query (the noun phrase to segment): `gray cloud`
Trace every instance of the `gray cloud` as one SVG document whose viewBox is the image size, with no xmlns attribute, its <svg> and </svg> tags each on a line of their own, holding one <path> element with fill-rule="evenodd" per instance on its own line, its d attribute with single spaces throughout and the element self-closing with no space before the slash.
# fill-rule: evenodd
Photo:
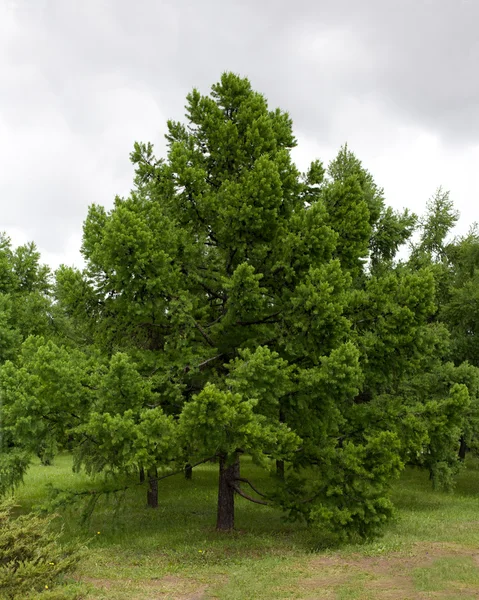
<svg viewBox="0 0 479 600">
<path fill-rule="evenodd" d="M 305 1 L 267 0 L 260 1 L 192 0 L 86 0 L 77 3 L 60 0 L 0 0 L 0 192 L 3 228 L 35 240 L 54 264 L 70 253 L 71 239 L 77 239 L 89 203 L 111 204 L 115 194 L 127 194 L 133 177 L 128 158 L 134 140 L 152 140 L 161 152 L 166 118 L 182 118 L 185 96 L 194 85 L 206 93 L 225 69 L 249 76 L 254 86 L 267 96 L 271 104 L 289 110 L 306 149 L 297 154 L 300 163 L 318 151 L 327 156 L 345 140 L 353 141 L 360 157 L 379 169 L 380 182 L 402 190 L 405 166 L 415 171 L 408 158 L 429 151 L 440 165 L 456 164 L 455 174 L 436 169 L 429 164 L 422 169 L 429 193 L 445 179 L 454 183 L 464 178 L 461 168 L 464 154 L 479 146 L 479 79 L 474 75 L 479 56 L 479 4 L 474 0 L 373 0 Z M 400 192 L 395 202 L 409 204 L 404 192 Z M 416 173 L 414 186 L 424 193 Z"/>
</svg>

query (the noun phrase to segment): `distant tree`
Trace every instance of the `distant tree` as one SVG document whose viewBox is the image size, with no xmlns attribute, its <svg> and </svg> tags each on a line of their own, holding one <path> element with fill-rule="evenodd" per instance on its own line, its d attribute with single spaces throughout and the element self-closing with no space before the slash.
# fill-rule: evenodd
<svg viewBox="0 0 479 600">
<path fill-rule="evenodd" d="M 438 328 L 442 327 L 447 333 L 444 339 L 442 355 L 446 363 L 437 365 L 435 369 L 436 377 L 418 378 L 416 385 L 417 392 L 434 397 L 438 390 L 444 390 L 444 383 L 466 385 L 470 399 L 461 411 L 458 406 L 454 410 L 456 424 L 451 433 L 439 436 L 442 441 L 440 451 L 436 442 L 437 466 L 434 466 L 434 452 L 430 451 L 421 457 L 421 461 L 429 464 L 430 475 L 434 482 L 452 484 L 452 476 L 457 470 L 457 452 L 459 448 L 459 458 L 464 459 L 466 448 L 477 445 L 479 437 L 479 355 L 477 351 L 479 347 L 475 334 L 476 311 L 474 307 L 479 283 L 476 272 L 479 265 L 479 239 L 473 226 L 468 235 L 453 239 L 452 232 L 459 219 L 459 215 L 448 192 L 439 188 L 427 204 L 425 215 L 421 218 L 419 240 L 413 246 L 409 264 L 412 269 L 430 268 L 435 280 L 435 299 L 436 309 L 430 320 Z M 457 400 L 462 396 L 455 394 Z"/>
<path fill-rule="evenodd" d="M 0 234 L 0 364 L 7 359 L 14 357 L 24 339 L 30 335 L 42 335 L 51 330 L 51 299 L 50 294 L 51 290 L 50 271 L 48 267 L 40 264 L 40 255 L 33 242 L 13 249 L 9 238 L 4 234 Z"/>
<path fill-rule="evenodd" d="M 0 233 L 0 367 L 8 359 L 14 360 L 20 350 L 22 342 L 31 334 L 42 335 L 53 335 L 54 331 L 52 326 L 51 311 L 52 306 L 50 272 L 49 268 L 40 264 L 40 255 L 33 242 L 14 249 L 8 236 Z M 20 480 L 29 459 L 23 448 L 15 444 L 10 434 L 5 428 L 2 413 L 3 395 L 0 387 L 0 493 Z M 48 458 L 45 452 L 49 450 L 42 442 L 38 442 L 35 451 L 44 460 Z"/>
</svg>

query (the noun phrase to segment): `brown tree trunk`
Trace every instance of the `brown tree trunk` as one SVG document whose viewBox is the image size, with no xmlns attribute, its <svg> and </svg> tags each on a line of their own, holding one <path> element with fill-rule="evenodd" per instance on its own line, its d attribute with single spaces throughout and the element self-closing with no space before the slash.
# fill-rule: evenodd
<svg viewBox="0 0 479 600">
<path fill-rule="evenodd" d="M 461 437 L 460 440 L 460 446 L 458 455 L 460 460 L 464 462 L 466 454 L 467 450 L 467 446 L 464 437 Z"/>
<path fill-rule="evenodd" d="M 218 501 L 217 514 L 216 530 L 220 531 L 232 531 L 234 528 L 234 497 L 235 493 L 234 488 L 235 479 L 239 477 L 240 469 L 239 457 L 236 453 L 232 464 L 227 464 L 227 455 L 220 456 L 219 467 Z"/>
<path fill-rule="evenodd" d="M 140 483 L 144 483 L 145 481 L 145 471 L 143 466 L 140 466 L 139 469 L 139 481 Z"/>
<path fill-rule="evenodd" d="M 148 472 L 148 480 L 147 499 L 147 503 L 148 507 L 153 508 L 158 508 L 158 488 L 157 469 L 150 469 Z"/>
<path fill-rule="evenodd" d="M 190 480 L 192 479 L 193 469 L 192 465 L 189 463 L 188 462 L 185 466 L 184 473 L 185 475 L 185 479 Z"/>
</svg>

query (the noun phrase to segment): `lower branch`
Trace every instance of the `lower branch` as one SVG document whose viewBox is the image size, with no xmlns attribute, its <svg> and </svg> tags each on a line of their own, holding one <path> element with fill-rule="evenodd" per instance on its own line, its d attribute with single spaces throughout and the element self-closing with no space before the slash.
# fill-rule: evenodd
<svg viewBox="0 0 479 600">
<path fill-rule="evenodd" d="M 269 502 L 268 502 L 254 498 L 245 493 L 239 486 L 232 484 L 232 486 L 235 492 L 242 497 L 254 503 L 255 503 L 266 506 L 271 506 L 273 505 Z"/>
<path fill-rule="evenodd" d="M 268 498 L 269 497 L 265 494 L 259 491 L 248 479 L 244 478 L 236 478 L 235 481 L 238 481 L 246 484 L 250 486 L 252 490 L 258 494 L 260 496 L 266 498 Z"/>
<path fill-rule="evenodd" d="M 100 490 L 88 490 L 73 492 L 71 492 L 71 497 L 91 496 L 123 492 L 135 487 L 145 484 L 142 481 L 112 489 Z M 169 477 L 184 473 L 184 468 L 161 476 L 149 478 L 149 481 L 158 482 Z M 201 460 L 191 466 L 192 469 L 217 457 L 215 455 Z M 66 491 L 59 489 L 55 491 Z"/>
</svg>

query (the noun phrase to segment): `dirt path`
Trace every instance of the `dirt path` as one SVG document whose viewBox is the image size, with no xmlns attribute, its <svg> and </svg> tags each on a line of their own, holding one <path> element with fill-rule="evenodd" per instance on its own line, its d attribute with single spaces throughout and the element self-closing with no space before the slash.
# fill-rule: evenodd
<svg viewBox="0 0 479 600">
<path fill-rule="evenodd" d="M 316 556 L 297 565 L 298 579 L 294 578 L 287 586 L 263 591 L 260 599 L 244 596 L 244 600 L 274 600 L 278 597 L 299 600 L 479 600 L 479 550 L 449 543 L 418 543 L 408 552 L 389 553 L 381 556 L 366 557 L 360 554 L 348 555 Z M 172 575 L 156 579 L 140 580 L 125 579 L 109 580 L 84 577 L 82 581 L 90 585 L 92 592 L 88 599 L 97 600 L 212 600 L 218 597 L 227 598 L 226 593 L 220 594 L 229 577 L 211 572 L 203 578 Z M 234 598 L 243 598 L 241 593 Z"/>
<path fill-rule="evenodd" d="M 479 598 L 479 586 L 472 586 L 462 580 L 461 573 L 456 573 L 462 564 L 473 566 L 479 581 L 479 550 L 472 549 L 453 544 L 439 543 L 421 543 L 415 545 L 410 553 L 393 553 L 377 557 L 365 557 L 358 554 L 347 557 L 318 557 L 310 561 L 308 567 L 312 574 L 298 582 L 300 588 L 311 591 L 310 595 L 304 595 L 305 600 L 337 598 L 341 596 L 340 591 L 348 587 L 352 589 L 350 597 L 359 600 L 420 600 L 456 598 L 463 596 L 467 598 Z M 450 576 L 453 581 L 445 581 L 443 585 L 444 589 L 428 590 L 417 589 L 421 582 L 418 572 L 427 573 L 431 569 L 441 570 L 443 564 L 447 566 L 452 559 Z"/>
</svg>

